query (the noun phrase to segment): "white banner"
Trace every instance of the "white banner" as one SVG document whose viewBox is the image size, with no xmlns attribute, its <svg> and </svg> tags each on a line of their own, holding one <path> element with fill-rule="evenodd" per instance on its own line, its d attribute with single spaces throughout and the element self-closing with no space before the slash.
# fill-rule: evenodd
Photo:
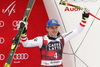
<svg viewBox="0 0 100 67">
<path fill-rule="evenodd" d="M 100 30 L 99 32 L 100 26 L 100 21 L 91 16 L 90 15 L 86 25 L 85 29 L 77 36 L 71 40 L 70 41 L 67 45 L 66 43 L 63 56 L 64 67 L 100 67 L 100 51 L 99 53 L 100 49 L 100 40 L 99 42 L 100 34 Z M 58 23 L 62 24 L 61 28 L 59 28 L 60 32 L 63 33 L 60 31 L 65 30 L 62 32 L 69 32 L 76 28 L 80 22 L 82 18 L 82 11 L 70 6 L 67 6 L 59 5 L 60 0 L 48 0 L 50 1 L 44 0 L 44 3 L 47 9 L 48 15 L 49 16 L 51 17 L 49 18 L 53 18 L 54 15 L 57 20 L 62 20 Z M 71 4 L 72 4 L 83 7 L 83 8 L 86 7 L 90 10 L 90 12 L 100 18 L 100 0 L 62 0 L 64 1 L 71 2 Z M 49 7 L 52 5 L 52 8 Z"/>
</svg>

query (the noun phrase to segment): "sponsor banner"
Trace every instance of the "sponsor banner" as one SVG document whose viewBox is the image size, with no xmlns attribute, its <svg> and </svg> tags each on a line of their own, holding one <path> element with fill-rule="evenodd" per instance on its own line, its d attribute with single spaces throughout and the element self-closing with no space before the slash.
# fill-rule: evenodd
<svg viewBox="0 0 100 67">
<path fill-rule="evenodd" d="M 3 67 L 8 55 L 11 48 L 13 38 L 16 36 L 18 30 L 17 27 L 19 22 L 22 18 L 26 9 L 27 5 L 29 0 L 0 0 L 0 3 L 2 7 L 0 7 L 0 67 Z M 46 34 L 46 29 L 45 31 L 46 26 L 45 25 L 48 20 L 48 17 L 45 10 L 44 5 L 42 1 L 43 0 L 35 0 L 35 4 L 34 5 L 31 13 L 28 20 L 29 23 L 28 24 L 27 35 L 28 33 L 28 39 L 32 39 L 39 35 L 43 35 Z M 38 47 L 27 47 L 29 48 L 23 47 L 23 45 L 21 43 L 20 44 L 17 49 L 12 61 L 11 67 L 34 67 L 32 66 L 37 67 L 41 67 L 41 62 L 40 64 L 41 60 L 40 51 Z M 42 29 L 44 30 L 40 30 L 40 28 Z M 42 8 L 37 8 L 40 7 Z M 36 39 L 35 40 L 36 42 Z"/>
</svg>

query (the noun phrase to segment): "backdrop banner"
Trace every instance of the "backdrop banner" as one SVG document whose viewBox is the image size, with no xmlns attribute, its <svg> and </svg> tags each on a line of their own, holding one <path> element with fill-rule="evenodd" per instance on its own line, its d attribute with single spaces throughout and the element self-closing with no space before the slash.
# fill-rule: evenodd
<svg viewBox="0 0 100 67">
<path fill-rule="evenodd" d="M 6 60 L 8 56 L 9 52 L 11 48 L 13 38 L 16 36 L 18 30 L 17 29 L 17 25 L 22 18 L 26 9 L 27 5 L 29 0 L 0 0 L 0 67 L 3 67 Z M 35 38 L 35 37 L 45 35 L 47 33 L 45 27 L 46 29 L 46 22 L 48 21 L 48 17 L 43 3 L 42 0 L 35 0 L 35 3 L 30 14 L 28 22 L 28 27 L 27 32 L 28 38 L 29 40 Z M 22 46 L 22 44 L 20 44 L 17 49 L 13 58 L 13 60 L 11 66 L 12 67 L 34 67 L 32 66 L 37 67 L 41 67 L 41 62 L 40 64 L 41 60 L 40 49 L 37 47 L 31 47 L 27 48 Z"/>
</svg>

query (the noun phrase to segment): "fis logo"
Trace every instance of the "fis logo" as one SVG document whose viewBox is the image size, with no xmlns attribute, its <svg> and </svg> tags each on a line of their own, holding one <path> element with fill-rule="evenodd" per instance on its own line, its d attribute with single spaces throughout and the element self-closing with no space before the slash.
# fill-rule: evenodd
<svg viewBox="0 0 100 67">
<path fill-rule="evenodd" d="M 8 16 L 12 15 L 11 14 L 11 13 L 15 13 L 15 9 L 14 8 L 16 4 L 15 3 L 16 1 L 12 2 L 6 9 L 2 9 L 2 13 L 4 13 L 8 12 Z"/>
</svg>

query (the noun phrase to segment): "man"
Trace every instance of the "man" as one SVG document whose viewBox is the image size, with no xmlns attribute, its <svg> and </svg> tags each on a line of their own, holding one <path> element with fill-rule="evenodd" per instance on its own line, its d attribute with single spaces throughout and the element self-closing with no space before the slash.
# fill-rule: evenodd
<svg viewBox="0 0 100 67">
<path fill-rule="evenodd" d="M 22 43 L 24 47 L 32 47 L 39 46 L 41 54 L 41 67 L 63 67 L 62 58 L 63 49 L 66 42 L 67 42 L 71 39 L 77 35 L 82 31 L 85 26 L 87 20 L 89 16 L 89 10 L 86 8 L 85 7 L 82 15 L 82 19 L 78 27 L 72 31 L 68 33 L 60 34 L 60 31 L 59 33 L 58 28 L 60 25 L 57 20 L 53 19 L 49 20 L 46 25 L 47 28 L 45 29 L 48 31 L 47 35 L 41 36 L 39 36 L 31 40 L 28 40 L 26 33 L 27 29 L 27 25 L 25 23 L 26 22 L 20 21 L 19 25 L 20 23 L 24 23 L 26 25 L 26 27 L 23 32 L 22 35 L 21 39 L 21 43 Z"/>
</svg>

